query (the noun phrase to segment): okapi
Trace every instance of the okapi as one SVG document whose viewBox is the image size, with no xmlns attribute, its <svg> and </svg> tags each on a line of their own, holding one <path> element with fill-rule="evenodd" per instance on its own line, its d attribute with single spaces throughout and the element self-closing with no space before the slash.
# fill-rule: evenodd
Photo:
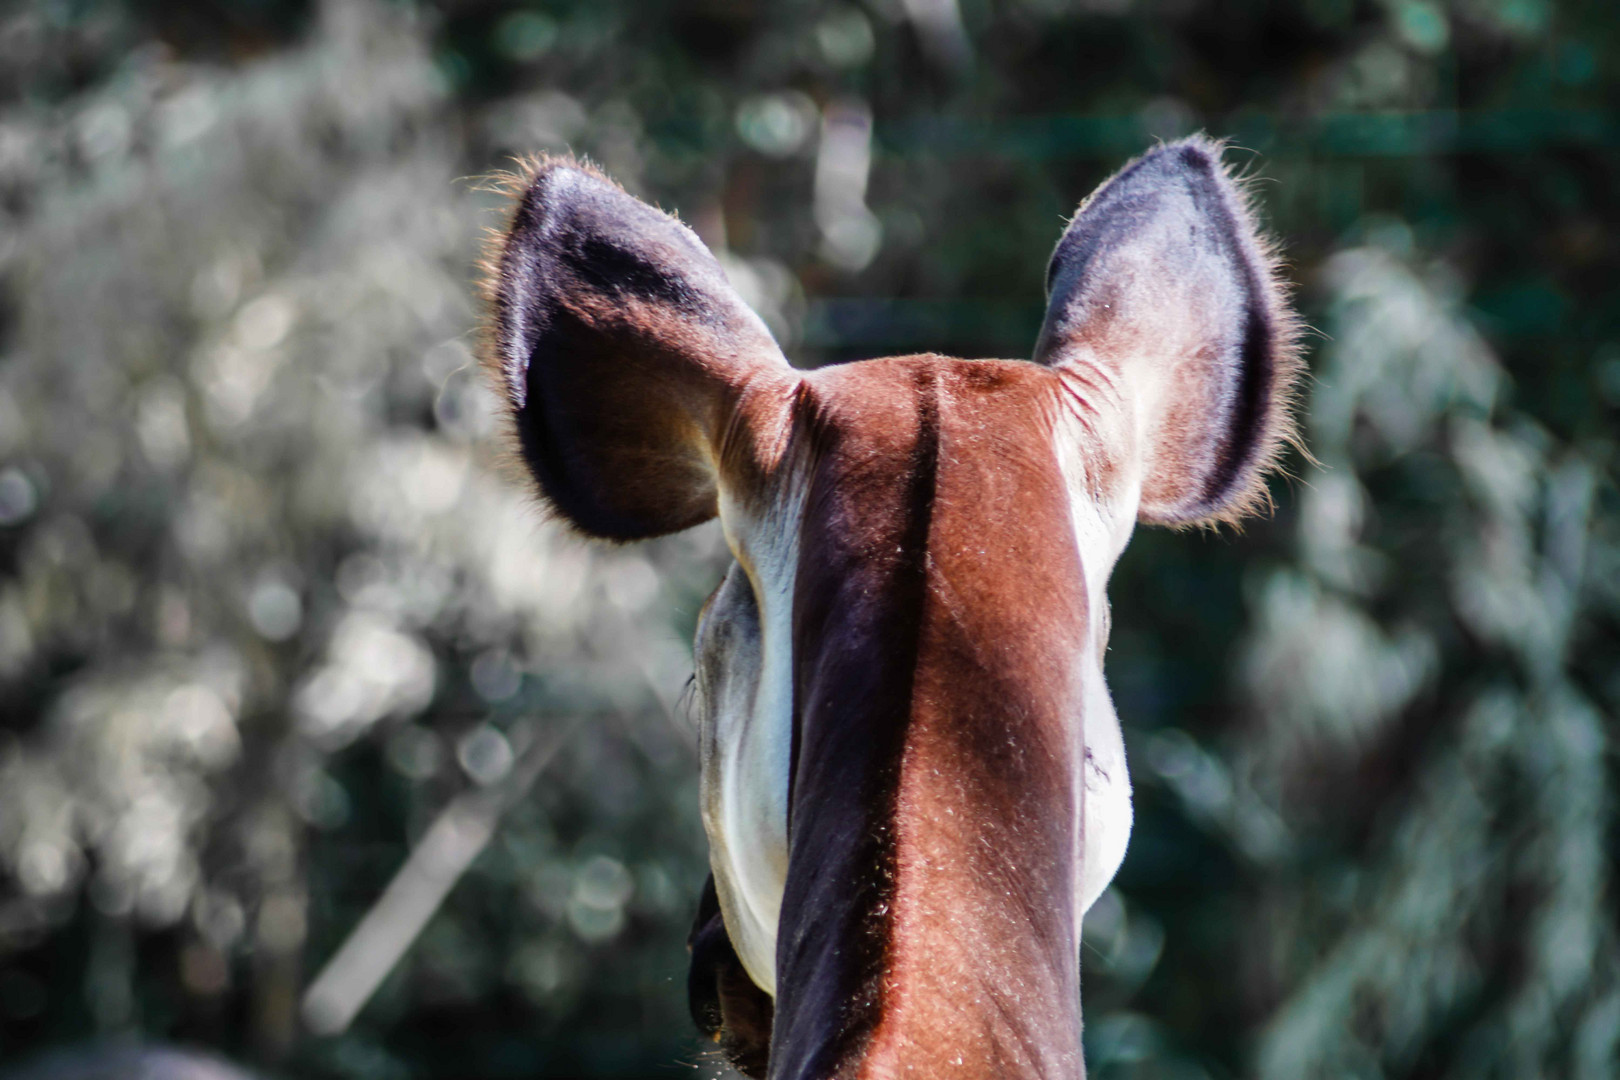
<svg viewBox="0 0 1620 1080">
<path fill-rule="evenodd" d="M 487 258 L 487 368 L 503 393 L 514 443 L 550 510 L 584 536 L 622 542 L 664 535 L 719 517 L 734 561 L 701 615 L 695 644 L 702 811 L 713 869 L 693 935 L 689 992 L 694 1018 L 744 1073 L 781 1080 L 898 1077 L 1083 1077 L 1078 955 L 1082 917 L 1122 862 L 1132 817 L 1123 741 L 1102 671 L 1110 624 L 1105 584 L 1137 521 L 1177 526 L 1235 521 L 1267 502 L 1264 480 L 1289 438 L 1298 334 L 1273 257 L 1215 143 L 1198 136 L 1149 151 L 1102 185 L 1081 207 L 1060 238 L 1047 271 L 1048 311 L 1031 360 L 963 360 L 923 353 L 796 371 L 698 238 L 675 219 L 633 198 L 587 163 L 541 158 L 511 178 L 511 221 L 493 236 Z"/>
</svg>

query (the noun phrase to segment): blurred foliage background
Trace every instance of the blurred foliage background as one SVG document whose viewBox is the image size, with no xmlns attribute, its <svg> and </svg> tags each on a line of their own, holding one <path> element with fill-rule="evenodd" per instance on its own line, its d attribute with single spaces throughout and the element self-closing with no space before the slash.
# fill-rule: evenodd
<svg viewBox="0 0 1620 1080">
<path fill-rule="evenodd" d="M 23 0 L 0 11 L 0 1069 L 45 1048 L 131 1035 L 208 1046 L 275 1076 L 407 1078 L 714 1074 L 685 1017 L 683 940 L 705 869 L 693 756 L 681 708 L 691 626 L 725 558 L 714 527 L 642 547 L 599 550 L 561 536 L 499 472 L 488 397 L 471 370 L 474 259 L 495 200 L 473 180 L 522 153 L 573 148 L 694 225 L 800 365 L 901 351 L 1026 357 L 1040 322 L 1044 263 L 1066 215 L 1099 180 L 1154 139 L 1202 129 L 1234 140 L 1315 329 L 1304 429 L 1316 458 L 1276 485 L 1277 513 L 1236 536 L 1140 532 L 1116 573 L 1110 675 L 1138 783 L 1138 824 L 1122 874 L 1086 922 L 1086 1045 L 1094 1076 L 1156 1079 L 1620 1076 L 1615 720 L 1620 708 L 1620 197 L 1620 21 L 1602 0 L 692 0 L 682 3 L 454 0 Z M 447 805 L 507 785 L 556 738 L 561 746 L 351 1028 L 332 1035 L 299 1013 L 303 992 Z"/>
</svg>

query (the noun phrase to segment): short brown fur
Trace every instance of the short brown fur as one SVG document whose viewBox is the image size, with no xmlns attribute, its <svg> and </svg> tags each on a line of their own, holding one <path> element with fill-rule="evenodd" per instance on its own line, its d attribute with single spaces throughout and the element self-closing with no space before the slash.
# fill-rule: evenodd
<svg viewBox="0 0 1620 1080">
<path fill-rule="evenodd" d="M 1217 273 L 1247 324 L 1204 327 L 1232 311 L 1143 311 L 1120 302 L 1131 282 L 1091 281 L 1072 315 L 1057 293 L 1033 363 L 908 356 L 795 373 L 748 319 L 702 251 L 588 165 L 569 158 L 531 158 L 494 181 L 514 206 L 506 228 L 490 232 L 482 265 L 487 318 L 479 350 L 486 372 L 507 396 L 507 436 L 539 480 L 547 506 L 578 531 L 607 538 L 656 535 L 712 516 L 721 489 L 745 515 L 798 505 L 792 600 L 792 724 L 787 875 L 777 935 L 775 1005 L 748 981 L 710 890 L 694 934 L 694 1012 L 748 1072 L 788 1080 L 1082 1076 L 1075 883 L 1085 862 L 1081 794 L 1088 662 L 1100 671 L 1105 598 L 1088 594 L 1088 561 L 1114 559 L 1118 547 L 1081 550 L 1072 499 L 1132 511 L 1140 478 L 1143 520 L 1179 525 L 1231 523 L 1269 504 L 1265 482 L 1287 444 L 1299 446 L 1292 416 L 1300 340 L 1274 247 L 1258 233 L 1248 192 L 1220 161 L 1221 146 L 1199 137 L 1151 152 L 1127 166 L 1081 206 L 1052 263 L 1075 235 L 1077 265 L 1106 267 L 1134 238 L 1097 214 L 1144 163 L 1194 192 L 1181 202 L 1210 213 L 1204 245 L 1165 273 Z M 585 179 L 587 195 L 536 210 L 655 231 L 643 251 L 634 230 L 601 236 L 605 262 L 518 225 L 519 202 L 544 202 L 544 179 L 560 170 Z M 553 258 L 561 268 L 536 280 L 548 289 L 532 355 L 513 356 L 515 260 Z M 563 463 L 536 460 L 538 408 L 575 409 L 563 415 Z M 1149 392 L 1163 408 L 1138 432 L 1132 395 Z"/>
</svg>

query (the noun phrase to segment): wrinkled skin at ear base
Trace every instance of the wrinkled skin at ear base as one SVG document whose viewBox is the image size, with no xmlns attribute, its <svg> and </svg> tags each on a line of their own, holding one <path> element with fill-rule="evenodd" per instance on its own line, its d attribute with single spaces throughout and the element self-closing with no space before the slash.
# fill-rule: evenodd
<svg viewBox="0 0 1620 1080">
<path fill-rule="evenodd" d="M 689 996 L 695 1023 L 748 1075 L 783 1078 L 947 1073 L 955 1077 L 1080 1076 L 1078 958 L 1080 918 L 1122 859 L 1131 815 L 1122 739 L 1102 675 L 1108 576 L 1137 519 L 1179 525 L 1233 520 L 1264 501 L 1264 478 L 1290 428 L 1296 328 L 1243 198 L 1207 139 L 1156 148 L 1097 189 L 1062 235 L 1048 272 L 1049 310 L 1031 363 L 910 356 L 796 373 L 692 233 L 572 160 L 542 160 L 513 179 L 514 218 L 489 255 L 487 365 L 506 395 L 514 441 L 551 510 L 581 533 L 618 541 L 673 532 L 719 514 L 736 562 L 701 617 L 696 654 L 703 810 L 713 872 L 693 932 Z"/>
</svg>

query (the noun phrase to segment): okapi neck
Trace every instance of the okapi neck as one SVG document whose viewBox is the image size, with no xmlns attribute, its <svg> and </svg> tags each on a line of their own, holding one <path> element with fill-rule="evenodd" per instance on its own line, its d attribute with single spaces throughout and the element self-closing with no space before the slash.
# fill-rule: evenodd
<svg viewBox="0 0 1620 1080">
<path fill-rule="evenodd" d="M 1064 724 L 1025 723 L 1054 730 L 1003 734 L 999 749 L 974 710 L 921 708 L 912 721 L 897 800 L 894 877 L 880 1013 L 853 1077 L 1071 1078 L 1083 1076 L 1075 888 L 1078 877 L 1078 816 L 1072 776 L 1079 763 L 1065 747 L 1080 745 Z M 968 750 L 980 755 L 980 769 L 946 768 Z"/>
<path fill-rule="evenodd" d="M 918 1077 L 1071 1078 L 1083 1076 L 1075 889 L 1080 859 L 1078 791 L 1079 719 L 1003 684 L 965 699 L 959 689 L 947 699 L 942 670 L 968 662 L 956 649 L 926 649 L 913 681 L 915 697 L 891 768 L 869 756 L 845 755 L 842 777 L 827 769 L 802 789 L 795 806 L 814 842 L 795 845 L 778 944 L 778 999 L 771 1057 L 779 1080 Z M 879 791 L 892 782 L 890 800 L 881 812 L 861 814 L 861 791 Z M 868 729 L 869 746 L 886 732 Z"/>
<path fill-rule="evenodd" d="M 919 385 L 910 409 L 899 410 L 882 453 L 825 454 L 809 491 L 794 604 L 794 752 L 789 868 L 778 933 L 776 1014 L 770 1055 L 774 1080 L 825 1080 L 832 1077 L 1069 1078 L 1082 1076 L 1076 896 L 1081 854 L 1082 659 L 1088 646 L 1088 602 L 1063 479 L 1048 448 L 1008 420 L 1017 398 L 1002 386 L 947 379 Z M 876 478 L 840 463 L 888 460 Z"/>
</svg>

